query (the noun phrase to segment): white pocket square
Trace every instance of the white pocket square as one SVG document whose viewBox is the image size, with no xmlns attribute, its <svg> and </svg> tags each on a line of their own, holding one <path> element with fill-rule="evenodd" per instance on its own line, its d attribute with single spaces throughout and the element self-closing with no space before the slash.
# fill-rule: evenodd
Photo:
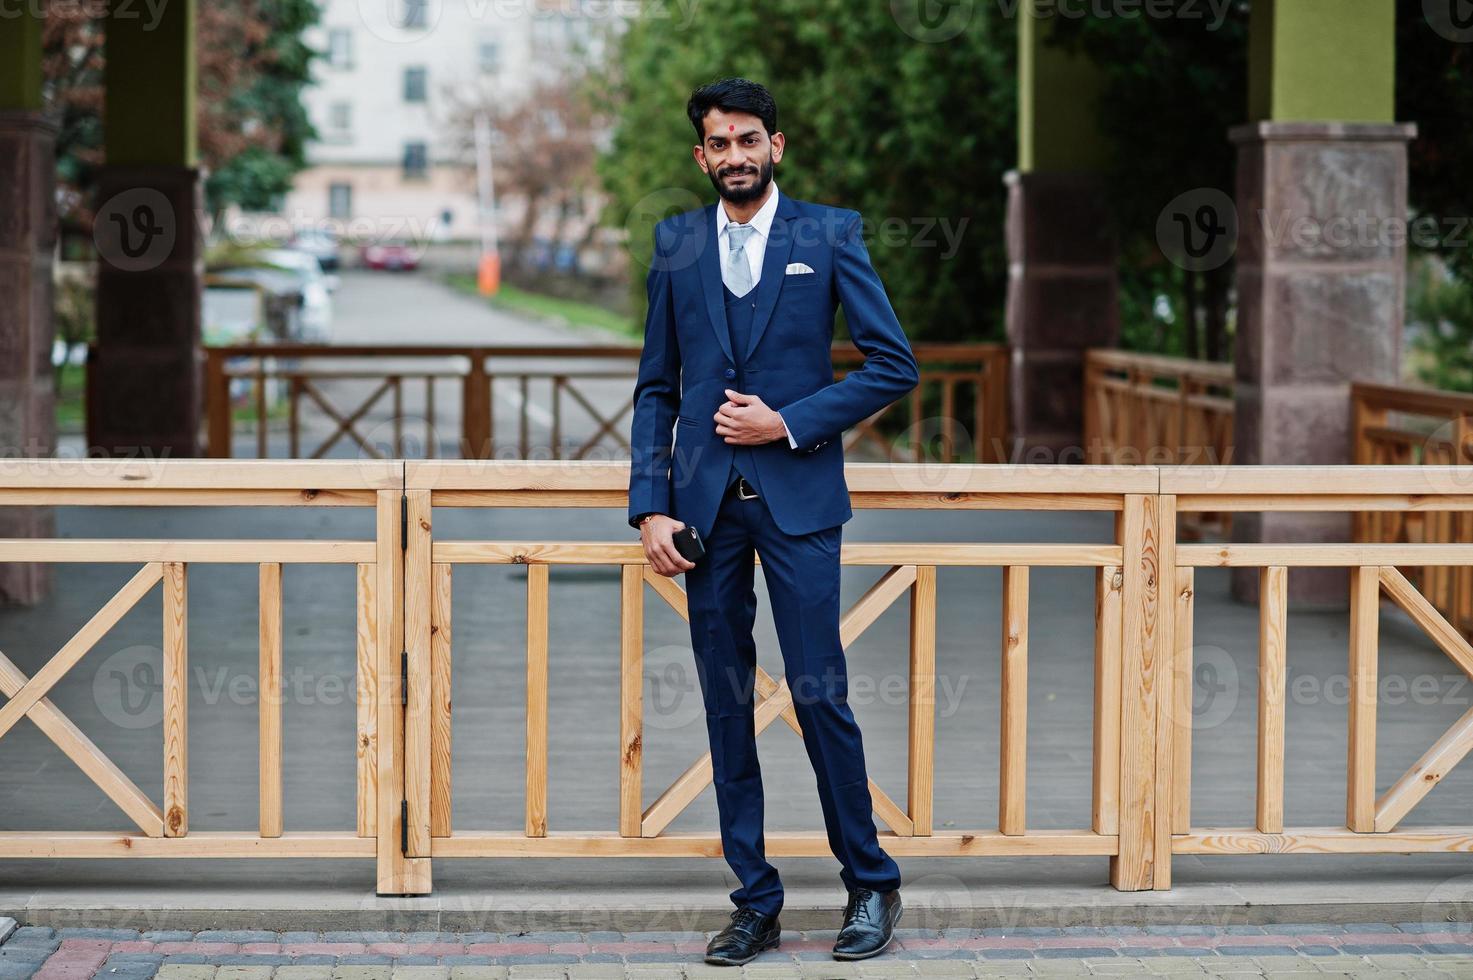
<svg viewBox="0 0 1473 980">
<path fill-rule="evenodd" d="M 786 275 L 809 274 L 814 274 L 814 269 L 805 263 L 799 262 L 787 264 L 786 271 Z"/>
</svg>

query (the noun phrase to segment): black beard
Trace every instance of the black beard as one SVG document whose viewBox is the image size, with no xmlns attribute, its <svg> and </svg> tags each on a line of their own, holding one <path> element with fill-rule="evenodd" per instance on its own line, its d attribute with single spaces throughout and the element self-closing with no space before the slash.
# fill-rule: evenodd
<svg viewBox="0 0 1473 980">
<path fill-rule="evenodd" d="M 708 177 L 720 197 L 733 204 L 739 205 L 762 199 L 772 181 L 773 164 L 770 158 L 759 167 L 757 178 L 748 188 L 726 189 L 716 173 L 708 173 Z"/>
</svg>

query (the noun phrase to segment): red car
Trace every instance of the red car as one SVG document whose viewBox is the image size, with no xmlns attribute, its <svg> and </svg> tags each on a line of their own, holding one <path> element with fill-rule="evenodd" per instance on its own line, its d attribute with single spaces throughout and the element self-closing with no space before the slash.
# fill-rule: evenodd
<svg viewBox="0 0 1473 980">
<path fill-rule="evenodd" d="M 363 266 L 377 270 L 413 270 L 418 267 L 419 257 L 410 244 L 402 241 L 386 241 L 364 245 L 359 252 Z"/>
</svg>

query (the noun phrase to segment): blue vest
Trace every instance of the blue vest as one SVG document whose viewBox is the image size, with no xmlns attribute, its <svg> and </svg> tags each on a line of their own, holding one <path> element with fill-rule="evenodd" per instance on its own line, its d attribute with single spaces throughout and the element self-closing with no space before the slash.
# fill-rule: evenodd
<svg viewBox="0 0 1473 980">
<path fill-rule="evenodd" d="M 736 390 L 745 393 L 744 368 L 745 354 L 750 340 L 755 311 L 757 290 L 755 286 L 743 296 L 738 297 L 728 288 L 723 286 L 726 316 L 737 376 L 731 386 Z M 756 475 L 757 469 L 752 463 L 751 446 L 735 446 L 732 465 L 726 481 L 728 486 L 736 480 L 739 475 L 744 477 L 760 495 L 760 485 Z"/>
</svg>

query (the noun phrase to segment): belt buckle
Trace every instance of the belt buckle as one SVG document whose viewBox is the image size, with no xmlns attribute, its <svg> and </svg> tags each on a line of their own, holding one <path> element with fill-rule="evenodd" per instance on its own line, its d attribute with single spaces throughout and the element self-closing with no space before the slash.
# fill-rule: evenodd
<svg viewBox="0 0 1473 980">
<path fill-rule="evenodd" d="M 758 495 L 755 491 L 751 492 L 745 492 L 751 490 L 750 484 L 744 478 L 740 476 L 736 486 L 738 499 L 743 500 L 748 500 L 757 499 Z"/>
</svg>

